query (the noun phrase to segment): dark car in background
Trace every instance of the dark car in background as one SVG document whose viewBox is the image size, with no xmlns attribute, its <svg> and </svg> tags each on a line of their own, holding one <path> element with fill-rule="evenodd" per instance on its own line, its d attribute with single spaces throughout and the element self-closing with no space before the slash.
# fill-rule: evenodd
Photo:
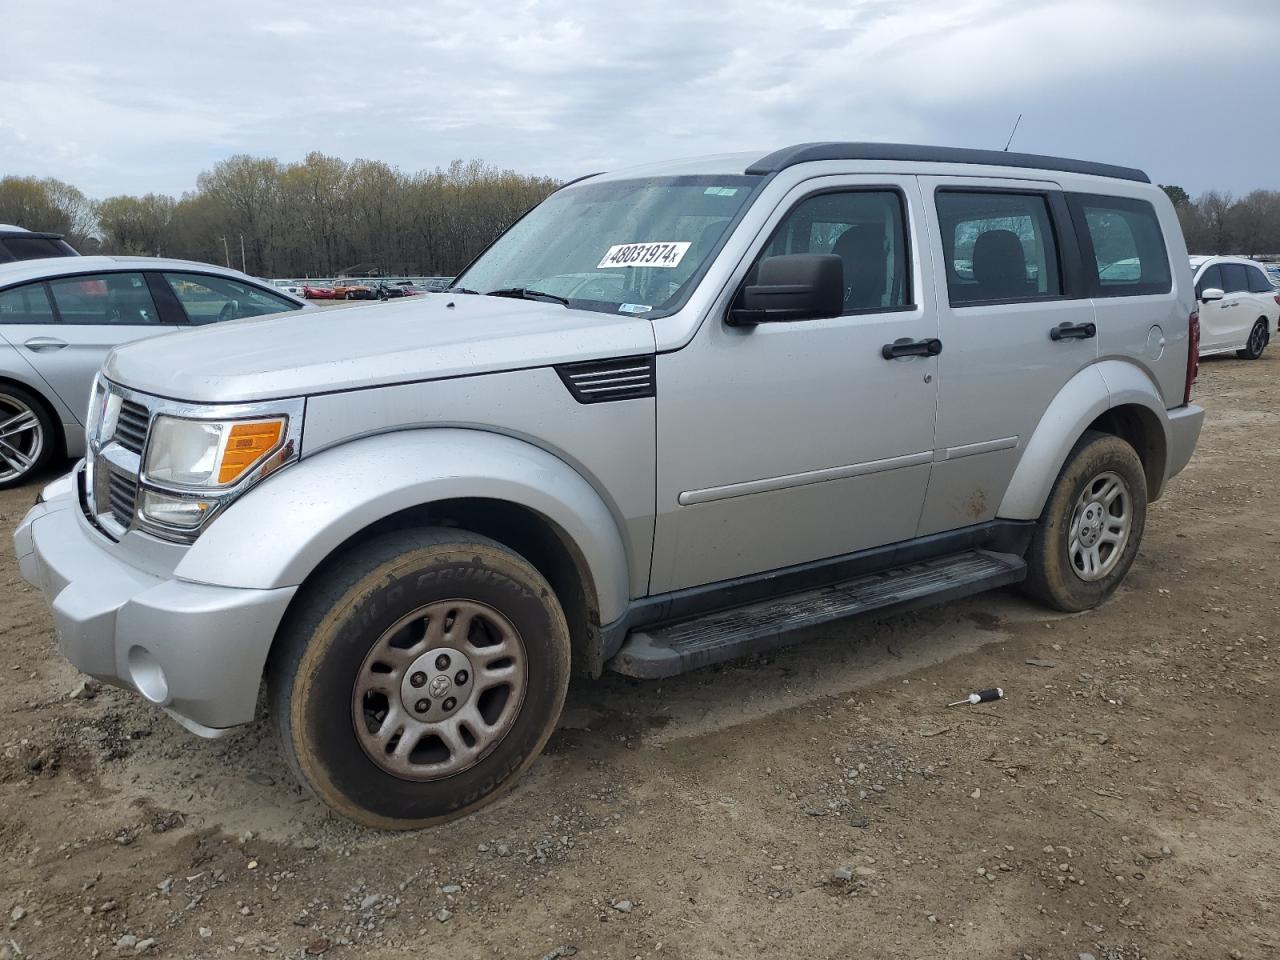
<svg viewBox="0 0 1280 960">
<path fill-rule="evenodd" d="M 66 241 L 61 234 L 31 231 L 14 225 L 0 224 L 0 263 L 55 257 L 79 256 L 78 252 Z"/>
<path fill-rule="evenodd" d="M 383 300 L 412 296 L 420 292 L 409 280 L 401 280 L 392 282 L 381 281 L 376 284 L 375 288 L 378 299 Z"/>
</svg>

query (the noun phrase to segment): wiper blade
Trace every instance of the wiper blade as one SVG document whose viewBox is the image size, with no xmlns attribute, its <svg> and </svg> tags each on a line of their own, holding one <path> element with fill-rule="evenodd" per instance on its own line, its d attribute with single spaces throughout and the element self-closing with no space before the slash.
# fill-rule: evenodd
<svg viewBox="0 0 1280 960">
<path fill-rule="evenodd" d="M 569 306 L 569 300 L 558 295 L 534 289 L 521 287 L 512 287 L 489 291 L 484 295 L 551 302 L 555 302 L 567 307 Z"/>
<path fill-rule="evenodd" d="M 451 286 L 446 288 L 440 292 L 447 293 L 455 293 L 479 295 L 479 291 L 457 286 Z"/>
</svg>

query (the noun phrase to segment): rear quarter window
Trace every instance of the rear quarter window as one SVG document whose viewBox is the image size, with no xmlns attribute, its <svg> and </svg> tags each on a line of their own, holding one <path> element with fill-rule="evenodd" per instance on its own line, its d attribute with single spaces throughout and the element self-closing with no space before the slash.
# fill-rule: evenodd
<svg viewBox="0 0 1280 960">
<path fill-rule="evenodd" d="M 4 247 L 12 260 L 26 260 L 67 256 L 68 247 L 53 239 L 41 237 L 8 237 L 0 241 L 0 246 Z"/>
<path fill-rule="evenodd" d="M 1275 294 L 1275 288 L 1268 279 L 1265 273 L 1260 269 L 1255 267 L 1247 267 L 1249 286 L 1249 291 L 1253 293 L 1266 293 Z"/>
<path fill-rule="evenodd" d="M 1171 270 L 1159 220 L 1151 203 L 1142 200 L 1096 195 L 1068 193 L 1067 199 L 1082 245 L 1086 279 L 1094 297 L 1136 296 L 1168 293 L 1172 290 Z"/>
</svg>

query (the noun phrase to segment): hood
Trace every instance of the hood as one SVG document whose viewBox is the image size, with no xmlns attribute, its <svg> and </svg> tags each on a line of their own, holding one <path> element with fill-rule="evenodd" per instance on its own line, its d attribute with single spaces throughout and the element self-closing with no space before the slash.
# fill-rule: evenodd
<svg viewBox="0 0 1280 960">
<path fill-rule="evenodd" d="M 558 304 L 474 295 L 437 294 L 383 304 L 300 311 L 206 326 L 123 345 L 109 355 L 103 369 L 110 380 L 142 392 L 192 402 L 234 403 L 550 365 L 570 361 L 653 353 L 655 346 L 650 322 L 633 317 L 570 309 Z"/>
</svg>

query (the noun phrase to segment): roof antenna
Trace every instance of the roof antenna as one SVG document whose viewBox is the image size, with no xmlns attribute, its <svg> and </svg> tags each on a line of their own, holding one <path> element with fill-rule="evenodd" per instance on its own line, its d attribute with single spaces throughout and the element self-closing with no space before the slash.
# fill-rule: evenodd
<svg viewBox="0 0 1280 960">
<path fill-rule="evenodd" d="M 1019 113 L 1005 146 L 1003 152 L 1008 152 L 1010 145 L 1022 118 L 1022 113 Z"/>
</svg>

